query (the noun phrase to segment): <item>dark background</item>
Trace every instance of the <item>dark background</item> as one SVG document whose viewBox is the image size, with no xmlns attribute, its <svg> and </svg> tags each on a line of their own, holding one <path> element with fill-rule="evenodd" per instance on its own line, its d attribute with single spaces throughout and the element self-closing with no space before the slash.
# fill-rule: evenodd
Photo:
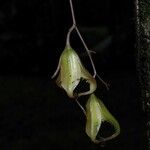
<svg viewBox="0 0 150 150">
<path fill-rule="evenodd" d="M 119 122 L 121 127 L 121 134 L 115 139 L 102 145 L 96 145 L 92 143 L 85 133 L 85 118 L 76 103 L 68 98 L 64 92 L 56 86 L 54 81 L 50 78 L 56 68 L 60 55 L 64 48 L 67 32 L 72 23 L 71 18 L 69 4 L 69 0 L 28 0 L 22 1 L 20 0 L 0 1 L 0 144 L 1 150 L 15 150 L 38 149 L 42 150 L 55 149 L 69 149 L 73 150 L 78 149 L 90 149 L 95 150 L 99 149 L 112 150 L 144 150 L 143 127 L 143 116 L 140 99 L 138 97 L 138 86 L 136 68 L 135 29 L 135 20 L 134 16 L 135 12 L 134 4 L 134 0 L 123 0 L 119 1 L 107 0 L 103 1 L 97 0 L 73 0 L 74 8 L 78 26 L 89 48 L 97 52 L 93 57 L 98 73 L 104 80 L 110 84 L 110 90 L 106 91 L 105 87 L 99 82 L 99 85 L 96 94 L 100 97 L 111 112 L 115 116 Z M 76 33 L 73 33 L 71 39 L 71 45 L 77 51 L 86 67 L 92 72 L 92 69 L 84 49 Z"/>
</svg>

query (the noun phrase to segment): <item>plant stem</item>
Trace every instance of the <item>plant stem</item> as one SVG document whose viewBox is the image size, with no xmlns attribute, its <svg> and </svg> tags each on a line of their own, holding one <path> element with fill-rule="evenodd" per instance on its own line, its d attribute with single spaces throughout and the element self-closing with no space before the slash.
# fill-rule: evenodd
<svg viewBox="0 0 150 150">
<path fill-rule="evenodd" d="M 86 116 L 86 112 L 82 105 L 81 105 L 77 99 L 75 100 L 78 105 L 81 109 L 85 116 Z"/>
<path fill-rule="evenodd" d="M 67 38 L 66 42 L 67 46 L 71 47 L 70 46 L 70 35 L 72 31 L 76 28 L 76 21 L 75 17 L 74 12 L 72 1 L 73 0 L 69 0 L 70 4 L 71 13 L 72 17 L 73 24 L 70 28 L 67 34 Z"/>
<path fill-rule="evenodd" d="M 93 74 L 94 79 L 95 77 L 97 73 L 96 74 L 96 69 L 92 58 L 90 52 L 90 51 L 87 46 L 79 30 L 78 29 L 77 24 L 76 26 L 76 21 L 75 17 L 74 10 L 72 2 L 72 0 L 69 0 L 70 4 L 71 13 L 72 17 L 73 24 L 71 28 L 69 30 L 67 36 L 67 45 L 69 45 L 69 42 L 70 34 L 73 30 L 74 28 L 76 30 L 78 35 L 80 39 L 83 44 L 83 46 L 84 46 L 87 53 L 91 62 L 92 68 L 93 68 L 94 76 Z"/>
<path fill-rule="evenodd" d="M 97 74 L 98 79 L 105 85 L 107 89 L 109 89 L 107 83 L 104 82 L 97 73 L 94 62 L 93 61 L 92 57 L 90 53 L 91 52 L 88 48 L 79 30 L 76 24 L 75 13 L 74 15 L 74 10 L 72 2 L 72 0 L 69 0 L 70 4 L 71 13 L 72 17 L 73 24 L 69 30 L 67 34 L 67 42 L 66 40 L 67 46 L 70 46 L 70 36 L 71 32 L 75 29 L 84 47 L 88 55 L 91 62 L 91 63 L 93 70 L 94 74 L 93 72 L 93 77 L 95 78 Z"/>
<path fill-rule="evenodd" d="M 72 0 L 70 0 L 70 5 L 72 17 L 73 24 L 76 26 L 76 21 L 75 17 L 74 10 L 72 2 Z"/>
<path fill-rule="evenodd" d="M 67 34 L 66 44 L 68 48 L 69 46 L 70 48 L 70 36 L 71 32 L 75 29 L 75 25 L 73 24 L 70 28 Z"/>
<path fill-rule="evenodd" d="M 97 72 L 93 61 L 92 57 L 90 53 L 90 51 L 87 46 L 80 32 L 77 27 L 77 25 L 75 28 L 80 39 L 83 44 L 88 55 L 91 62 L 91 64 L 93 69 L 94 75 L 93 74 L 94 79 L 97 74 Z"/>
</svg>

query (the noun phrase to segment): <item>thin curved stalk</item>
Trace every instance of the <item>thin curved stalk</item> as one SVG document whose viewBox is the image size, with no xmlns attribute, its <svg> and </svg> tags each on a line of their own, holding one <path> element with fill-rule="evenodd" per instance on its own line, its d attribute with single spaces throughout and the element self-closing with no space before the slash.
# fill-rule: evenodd
<svg viewBox="0 0 150 150">
<path fill-rule="evenodd" d="M 74 15 L 74 10 L 72 2 L 72 0 L 69 0 L 70 4 L 71 13 L 72 17 L 73 24 L 69 30 L 67 34 L 67 42 L 66 40 L 67 46 L 70 46 L 70 36 L 71 32 L 75 29 L 84 47 L 88 55 L 91 62 L 91 63 L 93 70 L 93 76 L 95 79 L 96 75 L 100 81 L 105 85 L 107 89 L 109 89 L 107 83 L 104 82 L 97 73 L 94 62 L 93 61 L 91 54 L 90 55 L 91 52 L 88 48 L 79 30 L 76 24 L 75 13 Z"/>
<path fill-rule="evenodd" d="M 85 116 L 86 116 L 86 112 L 83 106 L 79 103 L 78 99 L 75 100 L 78 105 L 81 109 Z"/>
</svg>

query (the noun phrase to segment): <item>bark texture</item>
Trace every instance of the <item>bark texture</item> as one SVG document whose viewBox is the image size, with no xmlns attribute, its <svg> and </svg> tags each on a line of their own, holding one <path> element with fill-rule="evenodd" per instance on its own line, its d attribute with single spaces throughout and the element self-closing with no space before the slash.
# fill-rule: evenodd
<svg viewBox="0 0 150 150">
<path fill-rule="evenodd" d="M 146 141 L 147 148 L 150 149 L 150 1 L 148 0 L 138 0 L 136 1 L 137 17 L 137 46 L 138 50 L 137 61 L 137 65 L 139 74 L 140 88 L 140 97 L 142 101 L 144 114 L 146 117 L 145 121 L 146 123 L 145 128 L 146 126 L 146 132 L 145 130 L 144 134 Z"/>
</svg>

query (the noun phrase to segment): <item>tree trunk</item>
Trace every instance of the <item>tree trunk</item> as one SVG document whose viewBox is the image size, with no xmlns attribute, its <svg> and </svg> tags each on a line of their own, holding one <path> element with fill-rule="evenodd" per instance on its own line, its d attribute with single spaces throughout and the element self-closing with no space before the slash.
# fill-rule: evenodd
<svg viewBox="0 0 150 150">
<path fill-rule="evenodd" d="M 137 55 L 137 66 L 139 75 L 140 91 L 140 98 L 142 101 L 144 114 L 146 117 L 145 122 L 145 126 L 146 130 L 144 133 L 144 135 L 146 143 L 148 149 L 150 149 L 150 0 L 136 0 L 137 19 L 137 50 L 138 48 Z"/>
</svg>

